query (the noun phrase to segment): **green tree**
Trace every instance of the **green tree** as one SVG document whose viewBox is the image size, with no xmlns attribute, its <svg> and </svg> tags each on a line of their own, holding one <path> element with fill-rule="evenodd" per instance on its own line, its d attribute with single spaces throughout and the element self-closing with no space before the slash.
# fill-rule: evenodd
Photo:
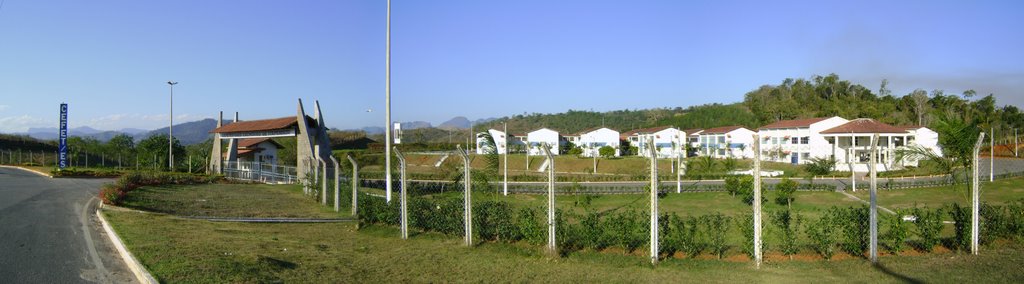
<svg viewBox="0 0 1024 284">
<path fill-rule="evenodd" d="M 795 193 L 798 185 L 797 182 L 788 178 L 784 178 L 775 186 L 776 196 L 775 202 L 780 205 L 786 205 L 788 209 L 791 209 L 791 205 L 795 198 Z"/>
<path fill-rule="evenodd" d="M 613 147 L 609 146 L 602 146 L 602 147 L 598 149 L 599 154 L 601 157 L 608 158 L 614 157 L 615 153 L 615 149 Z"/>
<path fill-rule="evenodd" d="M 160 134 L 148 137 L 140 141 L 137 146 L 140 162 L 146 165 L 153 165 L 159 168 L 165 168 L 168 163 L 168 136 Z M 183 156 L 184 158 L 186 152 L 185 147 L 181 145 L 180 141 L 175 137 L 171 142 L 176 166 Z"/>
</svg>

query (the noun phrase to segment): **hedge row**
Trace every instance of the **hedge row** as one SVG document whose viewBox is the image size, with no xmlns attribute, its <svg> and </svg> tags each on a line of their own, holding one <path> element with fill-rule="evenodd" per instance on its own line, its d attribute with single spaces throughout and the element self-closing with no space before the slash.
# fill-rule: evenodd
<svg viewBox="0 0 1024 284">
<path fill-rule="evenodd" d="M 129 192 L 143 186 L 173 184 L 199 184 L 210 183 L 223 180 L 222 176 L 214 176 L 201 174 L 156 172 L 130 172 L 124 174 L 113 183 L 104 184 L 99 192 L 99 196 L 104 204 L 118 205 Z"/>
<path fill-rule="evenodd" d="M 764 233 L 763 250 L 775 250 L 789 256 L 804 250 L 811 250 L 827 259 L 841 251 L 851 255 L 865 255 L 869 245 L 868 206 L 843 208 L 833 207 L 824 211 L 817 219 L 809 219 L 798 213 L 786 210 L 766 212 L 762 225 Z M 939 208 L 916 208 L 898 212 L 899 216 L 879 213 L 880 246 L 892 253 L 897 254 L 909 246 L 928 253 L 941 244 L 952 250 L 969 250 L 969 209 L 952 204 Z M 753 237 L 752 215 L 732 217 L 718 213 L 686 217 L 670 213 L 659 216 L 660 251 L 664 257 L 680 253 L 691 256 L 707 253 L 721 258 L 734 246 L 749 255 L 753 255 Z M 590 211 L 580 214 L 559 210 L 556 214 L 556 234 L 559 250 L 563 254 L 584 249 L 600 250 L 615 247 L 631 252 L 646 247 L 649 242 L 649 213 L 634 209 L 623 209 L 604 212 Z M 545 208 L 517 208 L 504 201 L 486 201 L 473 204 L 474 234 L 476 239 L 483 241 L 544 243 L 546 239 Z M 409 199 L 409 227 L 456 236 L 463 236 L 463 201 L 459 198 L 434 198 L 414 196 Z M 1024 199 L 1001 206 L 983 204 L 981 237 L 984 244 L 999 238 L 1024 238 Z M 358 219 L 361 225 L 370 224 L 398 225 L 399 212 L 397 201 L 388 206 L 383 199 L 367 195 L 360 198 Z M 956 220 L 954 236 L 942 236 L 943 220 L 949 218 Z M 743 237 L 741 243 L 731 243 L 726 237 L 732 232 L 739 232 Z M 913 221 L 902 220 L 904 215 L 914 216 Z"/>
</svg>

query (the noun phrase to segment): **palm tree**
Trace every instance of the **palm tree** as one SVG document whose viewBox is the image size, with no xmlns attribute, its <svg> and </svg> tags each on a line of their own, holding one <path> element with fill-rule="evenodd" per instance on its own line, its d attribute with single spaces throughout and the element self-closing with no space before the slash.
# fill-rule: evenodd
<svg viewBox="0 0 1024 284">
<path fill-rule="evenodd" d="M 981 133 L 976 120 L 968 122 L 956 115 L 948 115 L 940 112 L 938 120 L 932 125 L 939 136 L 939 144 L 943 150 L 942 156 L 926 148 L 919 146 L 912 146 L 899 149 L 895 153 L 895 162 L 899 163 L 906 160 L 932 160 L 940 170 L 948 174 L 954 183 L 958 183 L 954 173 L 959 169 L 969 169 L 972 163 L 974 145 Z M 968 192 L 971 184 L 967 184 Z M 965 191 L 965 200 L 967 196 Z"/>
</svg>

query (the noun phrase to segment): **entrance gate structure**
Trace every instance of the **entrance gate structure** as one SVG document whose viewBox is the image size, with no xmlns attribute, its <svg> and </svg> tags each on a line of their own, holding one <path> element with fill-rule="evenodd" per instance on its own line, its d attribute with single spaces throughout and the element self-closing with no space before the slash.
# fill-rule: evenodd
<svg viewBox="0 0 1024 284">
<path fill-rule="evenodd" d="M 308 173 L 312 174 L 318 171 L 319 165 L 315 162 L 309 161 L 329 160 L 331 155 L 330 141 L 318 101 L 315 101 L 314 117 L 306 116 L 301 98 L 299 99 L 296 116 L 270 119 L 243 121 L 238 121 L 237 112 L 233 124 L 223 125 L 223 112 L 221 112 L 216 128 L 210 132 L 214 135 L 210 158 L 209 173 L 222 174 L 229 178 L 240 179 L 271 183 L 293 183 L 300 182 Z M 238 155 L 238 139 L 255 138 L 274 138 L 277 137 L 296 137 L 296 159 L 297 163 L 294 167 L 256 161 L 239 162 Z M 222 140 L 228 140 L 226 153 L 222 153 Z"/>
</svg>

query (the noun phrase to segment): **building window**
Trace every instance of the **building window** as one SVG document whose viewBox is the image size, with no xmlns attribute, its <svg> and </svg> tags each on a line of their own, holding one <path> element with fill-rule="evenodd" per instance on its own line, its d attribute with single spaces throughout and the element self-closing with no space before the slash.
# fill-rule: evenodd
<svg viewBox="0 0 1024 284">
<path fill-rule="evenodd" d="M 793 144 L 801 144 L 800 141 L 799 137 L 792 137 L 790 143 Z"/>
<path fill-rule="evenodd" d="M 809 137 L 801 137 L 800 140 L 800 144 L 809 144 Z"/>
</svg>

